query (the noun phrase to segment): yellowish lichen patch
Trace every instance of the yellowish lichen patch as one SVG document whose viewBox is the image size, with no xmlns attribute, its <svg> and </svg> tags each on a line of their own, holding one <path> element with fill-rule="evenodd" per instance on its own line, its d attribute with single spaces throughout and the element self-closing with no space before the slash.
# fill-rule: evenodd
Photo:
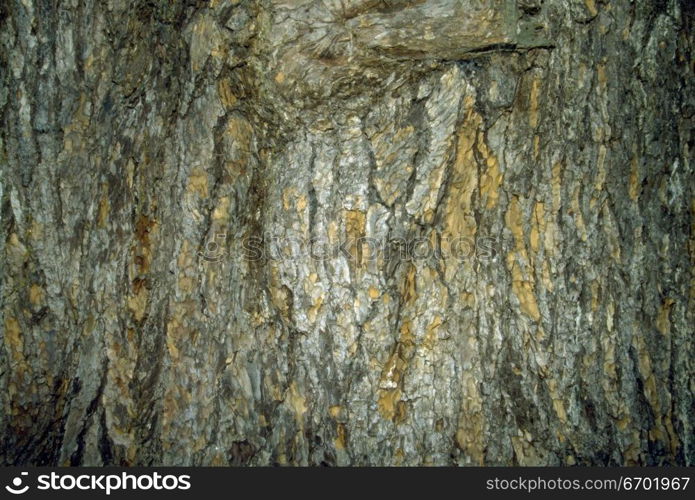
<svg viewBox="0 0 695 500">
<path fill-rule="evenodd" d="M 524 240 L 521 206 L 518 196 L 514 196 L 511 200 L 505 217 L 507 226 L 514 236 L 515 247 L 507 256 L 507 266 L 512 276 L 512 289 L 519 302 L 521 310 L 535 321 L 540 320 L 540 313 L 535 294 L 534 286 L 533 267 L 529 260 Z"/>
<path fill-rule="evenodd" d="M 462 380 L 463 404 L 455 438 L 457 446 L 471 459 L 474 464 L 479 465 L 483 465 L 484 461 L 484 419 L 482 407 L 482 400 L 478 386 L 478 382 L 475 375 L 469 372 L 465 372 Z"/>
<path fill-rule="evenodd" d="M 666 298 L 663 302 L 658 312 L 656 320 L 656 325 L 657 329 L 662 335 L 667 336 L 670 334 L 671 327 L 670 314 L 671 309 L 675 303 L 674 299 Z"/>
<path fill-rule="evenodd" d="M 598 151 L 596 166 L 596 173 L 594 185 L 595 190 L 599 192 L 603 190 L 607 174 L 606 163 L 607 149 L 605 145 L 600 145 Z"/>
<path fill-rule="evenodd" d="M 110 201 L 108 195 L 108 187 L 105 183 L 102 186 L 102 194 L 100 198 L 99 203 L 97 219 L 97 226 L 100 228 L 105 228 L 108 221 L 110 210 Z"/>
<path fill-rule="evenodd" d="M 591 16 L 596 16 L 598 13 L 598 11 L 595 0 L 584 0 L 585 5 L 588 11 Z"/>
<path fill-rule="evenodd" d="M 148 292 L 146 287 L 141 286 L 134 295 L 129 296 L 127 299 L 127 304 L 128 308 L 136 321 L 141 321 L 145 315 L 148 299 Z"/>
<path fill-rule="evenodd" d="M 383 418 L 391 421 L 397 424 L 402 423 L 406 418 L 406 404 L 401 400 L 403 379 L 405 372 L 407 369 L 409 356 L 414 346 L 414 338 L 412 332 L 412 326 L 410 320 L 405 320 L 401 327 L 399 339 L 389 359 L 383 368 L 380 383 L 380 387 L 378 397 L 378 408 Z"/>
<path fill-rule="evenodd" d="M 605 62 L 602 62 L 597 65 L 597 78 L 599 87 L 596 91 L 602 95 L 605 94 L 607 83 L 606 65 Z"/>
<path fill-rule="evenodd" d="M 232 114 L 228 120 L 225 131 L 226 136 L 242 148 L 242 152 L 248 154 L 253 138 L 253 129 L 249 121 L 237 114 Z"/>
<path fill-rule="evenodd" d="M 218 204 L 214 209 L 212 213 L 212 219 L 218 222 L 223 223 L 227 221 L 229 217 L 230 204 L 231 202 L 229 196 L 225 196 L 220 198 Z"/>
<path fill-rule="evenodd" d="M 416 267 L 411 263 L 408 268 L 405 278 L 399 291 L 402 298 L 405 304 L 412 304 L 417 297 L 416 284 Z"/>
<path fill-rule="evenodd" d="M 291 302 L 292 299 L 291 292 L 287 287 L 282 284 L 278 266 L 270 266 L 270 270 L 269 291 L 271 296 L 271 300 L 273 304 L 278 310 L 284 318 L 288 318 L 290 314 L 292 305 Z"/>
<path fill-rule="evenodd" d="M 499 190 L 502 183 L 503 176 L 499 167 L 499 162 L 495 156 L 491 155 L 486 158 L 486 170 L 482 175 L 480 184 L 481 198 L 486 201 L 486 209 L 492 209 L 496 207 L 499 199 Z M 486 146 L 484 150 L 488 150 Z"/>
<path fill-rule="evenodd" d="M 547 386 L 549 391 L 550 396 L 552 400 L 553 407 L 558 418 L 563 424 L 567 422 L 567 415 L 563 399 L 561 396 L 557 386 L 557 382 L 554 378 L 550 378 L 547 382 Z"/>
<path fill-rule="evenodd" d="M 338 423 L 336 429 L 336 437 L 334 441 L 335 448 L 339 450 L 344 450 L 347 446 L 347 432 L 345 424 L 341 423 Z"/>
<path fill-rule="evenodd" d="M 329 413 L 334 419 L 338 418 L 341 414 L 343 409 L 341 405 L 334 405 L 329 407 Z"/>
<path fill-rule="evenodd" d="M 7 241 L 8 251 L 15 255 L 19 257 L 25 257 L 28 253 L 26 248 L 24 244 L 20 240 L 17 234 L 13 232 L 10 235 Z"/>
<path fill-rule="evenodd" d="M 134 234 L 135 238 L 131 250 L 132 259 L 129 269 L 129 277 L 131 281 L 131 292 L 126 298 L 126 304 L 129 311 L 134 319 L 139 322 L 144 318 L 148 303 L 149 293 L 146 283 L 146 276 L 149 272 L 153 256 L 153 242 L 152 238 L 158 229 L 158 224 L 156 220 L 141 213 L 136 220 Z"/>
<path fill-rule="evenodd" d="M 532 282 L 523 280 L 520 274 L 518 265 L 514 265 L 512 289 L 517 298 L 519 299 L 521 310 L 535 321 L 540 321 L 540 314 L 536 299 Z"/>
<path fill-rule="evenodd" d="M 284 210 L 290 210 L 294 203 L 293 202 L 296 196 L 297 190 L 293 187 L 288 187 L 283 190 L 282 195 L 282 201 Z"/>
<path fill-rule="evenodd" d="M 459 258 L 462 248 L 474 241 L 477 233 L 477 227 L 473 198 L 475 194 L 479 194 L 482 202 L 489 209 L 496 207 L 499 201 L 499 194 L 503 179 L 498 159 L 487 145 L 483 131 L 483 121 L 481 115 L 475 110 L 473 97 L 467 95 L 464 99 L 464 118 L 457 132 L 456 154 L 453 167 L 450 174 L 449 191 L 443 206 L 443 216 L 441 246 L 446 281 L 451 280 L 461 266 L 470 265 L 470 261 Z"/>
<path fill-rule="evenodd" d="M 303 195 L 301 195 L 297 198 L 296 203 L 296 208 L 298 213 L 302 213 L 306 208 L 308 205 L 307 197 Z"/>
<path fill-rule="evenodd" d="M 294 380 L 290 385 L 287 391 L 286 400 L 291 410 L 294 412 L 298 425 L 303 426 L 303 415 L 307 410 L 306 399 L 300 392 Z"/>
<path fill-rule="evenodd" d="M 11 355 L 13 361 L 22 363 L 24 362 L 23 345 L 23 341 L 19 323 L 16 318 L 9 316 L 5 316 L 4 322 L 5 338 L 5 342 Z"/>
<path fill-rule="evenodd" d="M 423 341 L 423 347 L 430 350 L 434 349 L 437 340 L 437 336 L 439 329 L 443 323 L 443 319 L 439 315 L 435 315 L 432 321 L 427 325 L 426 329 L 426 333 L 425 337 Z"/>
<path fill-rule="evenodd" d="M 237 102 L 237 98 L 234 93 L 232 87 L 230 80 L 227 78 L 223 78 L 218 81 L 217 86 L 218 94 L 223 105 L 227 110 L 233 107 Z"/>
<path fill-rule="evenodd" d="M 530 127 L 535 129 L 538 125 L 538 116 L 539 98 L 542 82 L 540 77 L 537 76 L 532 79 L 530 86 L 529 103 L 529 123 Z"/>
<path fill-rule="evenodd" d="M 539 454 L 536 448 L 533 444 L 533 439 L 528 431 L 519 431 L 520 435 L 511 437 L 512 446 L 514 450 L 516 460 L 520 466 L 540 466 L 544 464 L 544 460 Z M 563 440 L 562 436 L 558 436 L 561 442 Z"/>
<path fill-rule="evenodd" d="M 472 195 L 478 187 L 478 166 L 476 161 L 474 148 L 478 134 L 478 129 L 482 122 L 482 118 L 475 111 L 473 107 L 473 99 L 469 96 L 465 98 L 466 114 L 458 133 L 456 155 L 453 169 L 451 176 L 449 198 L 445 209 L 444 232 L 452 237 L 474 237 L 477 229 L 472 206 Z M 494 180 L 490 179 L 490 185 L 494 184 Z"/>
<path fill-rule="evenodd" d="M 202 198 L 207 198 L 208 194 L 208 175 L 203 169 L 199 168 L 194 168 L 191 172 L 188 180 L 187 191 L 190 193 L 195 193 Z"/>
<path fill-rule="evenodd" d="M 307 311 L 307 317 L 311 323 L 315 323 L 317 318 L 318 313 L 323 303 L 323 296 L 317 296 L 314 300 L 311 307 Z"/>
<path fill-rule="evenodd" d="M 347 210 L 344 212 L 345 222 L 345 236 L 347 243 L 346 247 L 351 257 L 351 261 L 358 267 L 362 267 L 363 257 L 362 239 L 365 235 L 366 217 L 364 212 L 357 210 Z"/>
<path fill-rule="evenodd" d="M 45 295 L 45 293 L 42 287 L 36 284 L 32 284 L 29 289 L 29 300 L 32 305 L 39 305 L 43 303 Z"/>
</svg>

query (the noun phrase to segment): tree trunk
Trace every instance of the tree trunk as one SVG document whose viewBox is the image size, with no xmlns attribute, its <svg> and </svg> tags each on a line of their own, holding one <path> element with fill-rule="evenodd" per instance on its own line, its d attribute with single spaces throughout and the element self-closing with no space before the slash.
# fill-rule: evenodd
<svg viewBox="0 0 695 500">
<path fill-rule="evenodd" d="M 117 465 L 448 465 L 694 464 L 695 180 L 693 173 L 693 4 L 687 0 L 225 0 L 164 2 L 9 0 L 0 6 L 2 136 L 1 143 L 2 347 L 0 351 L 0 462 L 4 464 Z"/>
</svg>

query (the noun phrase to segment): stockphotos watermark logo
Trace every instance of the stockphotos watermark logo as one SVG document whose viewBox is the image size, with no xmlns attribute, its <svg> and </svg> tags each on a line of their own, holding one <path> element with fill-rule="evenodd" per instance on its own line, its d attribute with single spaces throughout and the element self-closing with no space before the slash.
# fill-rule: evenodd
<svg viewBox="0 0 695 500">
<path fill-rule="evenodd" d="M 65 491 L 76 490 L 100 492 L 110 495 L 113 491 L 182 490 L 189 490 L 191 486 L 190 475 L 162 475 L 157 472 L 145 474 L 132 474 L 124 472 L 116 474 L 77 474 L 52 472 L 37 476 L 36 489 L 46 491 Z M 28 480 L 29 472 L 22 472 L 16 477 L 4 488 L 12 494 L 19 495 L 26 493 L 30 488 L 30 484 L 25 484 Z"/>
<path fill-rule="evenodd" d="M 25 493 L 28 491 L 29 487 L 28 485 L 24 485 L 23 481 L 24 477 L 28 476 L 28 472 L 21 472 L 19 476 L 16 477 L 12 480 L 11 485 L 6 485 L 5 488 L 10 493 L 17 495 Z"/>
</svg>

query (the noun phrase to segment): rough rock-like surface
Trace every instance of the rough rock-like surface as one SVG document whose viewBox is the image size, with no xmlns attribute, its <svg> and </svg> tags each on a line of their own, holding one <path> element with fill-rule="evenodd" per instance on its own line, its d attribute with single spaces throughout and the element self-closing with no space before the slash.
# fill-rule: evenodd
<svg viewBox="0 0 695 500">
<path fill-rule="evenodd" d="M 695 463 L 695 180 L 692 161 L 694 100 L 693 29 L 695 10 L 689 0 L 193 0 L 168 2 L 9 0 L 0 4 L 0 176 L 1 226 L 0 462 L 4 464 L 251 465 L 282 464 L 462 465 L 691 464 Z"/>
</svg>

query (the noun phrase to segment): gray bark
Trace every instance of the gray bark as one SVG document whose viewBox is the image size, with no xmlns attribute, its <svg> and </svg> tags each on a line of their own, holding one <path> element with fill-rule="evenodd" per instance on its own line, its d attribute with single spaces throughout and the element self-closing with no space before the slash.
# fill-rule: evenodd
<svg viewBox="0 0 695 500">
<path fill-rule="evenodd" d="M 423 0 L 195 0 L 168 2 L 8 0 L 0 5 L 1 220 L 0 462 L 4 464 L 118 465 L 421 465 L 691 464 L 695 461 L 693 343 L 695 319 L 695 201 L 692 159 L 694 98 L 692 53 L 694 8 L 688 0 Z"/>
</svg>

